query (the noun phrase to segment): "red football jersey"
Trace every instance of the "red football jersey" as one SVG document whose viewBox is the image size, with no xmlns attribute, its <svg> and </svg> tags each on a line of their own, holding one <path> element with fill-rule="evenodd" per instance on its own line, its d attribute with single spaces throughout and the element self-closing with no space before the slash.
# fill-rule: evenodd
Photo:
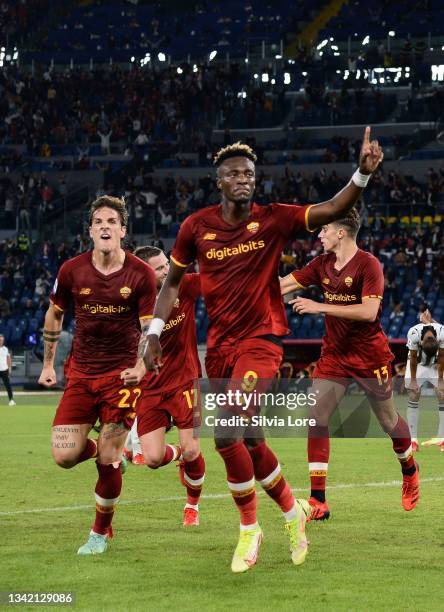
<svg viewBox="0 0 444 612">
<path fill-rule="evenodd" d="M 154 271 L 148 265 L 127 251 L 122 269 L 105 276 L 92 265 L 92 251 L 88 251 L 64 263 L 60 269 L 50 299 L 55 307 L 63 311 L 68 307 L 70 302 L 74 301 L 76 327 L 69 364 L 71 374 L 78 372 L 87 377 L 93 377 L 121 370 L 136 364 L 140 327 L 139 319 L 151 318 L 156 297 L 156 287 Z"/>
<path fill-rule="evenodd" d="M 313 285 L 322 288 L 325 303 L 345 306 L 362 303 L 363 298 L 372 297 L 383 299 L 384 277 L 380 262 L 370 253 L 358 249 L 353 258 L 339 271 L 335 269 L 336 255 L 332 253 L 323 254 L 313 259 L 303 268 L 291 273 L 300 286 L 304 288 Z M 382 307 L 380 306 L 376 320 L 372 322 L 354 321 L 326 315 L 326 333 L 323 339 L 322 354 L 335 354 L 338 361 L 350 363 L 354 367 L 366 367 L 370 364 L 391 361 L 393 357 L 388 344 L 388 340 L 381 327 L 380 319 Z"/>
<path fill-rule="evenodd" d="M 248 220 L 236 225 L 230 225 L 222 218 L 222 204 L 205 208 L 189 216 L 182 224 L 172 252 L 172 261 L 180 266 L 186 267 L 197 258 L 201 279 L 202 293 L 205 299 L 210 323 L 207 338 L 208 349 L 225 343 L 234 344 L 241 338 L 254 337 L 270 334 L 281 336 L 288 333 L 285 311 L 281 297 L 278 276 L 278 266 L 283 248 L 294 234 L 307 226 L 307 214 L 310 207 L 280 204 L 261 206 L 253 203 Z"/>
<path fill-rule="evenodd" d="M 186 274 L 182 279 L 177 300 L 174 305 L 169 318 L 160 337 L 163 366 L 157 376 L 154 372 L 149 372 L 144 379 L 144 390 L 157 392 L 178 387 L 199 378 L 201 374 L 200 362 L 198 357 L 195 316 L 195 302 L 201 294 L 200 274 Z"/>
</svg>

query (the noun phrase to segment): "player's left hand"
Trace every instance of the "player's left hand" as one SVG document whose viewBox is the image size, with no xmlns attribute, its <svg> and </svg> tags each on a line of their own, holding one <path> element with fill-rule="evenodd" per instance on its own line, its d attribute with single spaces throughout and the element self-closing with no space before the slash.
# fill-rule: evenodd
<svg viewBox="0 0 444 612">
<path fill-rule="evenodd" d="M 378 140 L 374 140 L 370 141 L 370 128 L 368 125 L 365 129 L 363 141 L 361 148 L 359 160 L 359 171 L 363 174 L 370 174 L 374 172 L 382 161 L 384 156 L 382 149 L 379 144 Z"/>
<path fill-rule="evenodd" d="M 121 372 L 120 377 L 124 382 L 125 385 L 129 386 L 133 386 L 138 385 L 146 374 L 146 368 L 144 364 L 138 364 L 132 368 L 128 368 Z"/>
<path fill-rule="evenodd" d="M 306 298 L 298 297 L 288 302 L 293 305 L 293 310 L 299 314 L 318 314 L 322 312 L 322 304 Z"/>
</svg>

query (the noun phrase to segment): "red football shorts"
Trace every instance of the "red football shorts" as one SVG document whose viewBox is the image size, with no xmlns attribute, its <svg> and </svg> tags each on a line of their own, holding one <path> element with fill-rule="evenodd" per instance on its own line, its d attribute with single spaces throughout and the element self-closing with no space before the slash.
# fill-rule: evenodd
<svg viewBox="0 0 444 612">
<path fill-rule="evenodd" d="M 358 367 L 341 362 L 340 356 L 329 354 L 320 357 L 313 372 L 313 379 L 328 379 L 347 387 L 350 383 L 352 378 L 365 391 L 368 396 L 378 400 L 384 400 L 389 399 L 392 395 L 393 388 L 392 381 L 392 368 L 390 359 L 383 363 L 365 368 Z"/>
<path fill-rule="evenodd" d="M 266 339 L 259 337 L 239 341 L 236 345 L 208 349 L 205 360 L 207 377 L 212 380 L 214 389 L 221 392 L 239 389 L 245 392 L 265 392 L 269 387 L 277 372 L 282 361 L 283 351 L 282 347 Z M 251 402 L 249 409 L 245 411 L 240 407 L 231 407 L 230 411 L 246 416 L 258 413 L 259 407 L 255 407 Z M 226 384 L 222 387 L 217 383 L 222 378 Z"/>
<path fill-rule="evenodd" d="M 152 393 L 148 393 L 144 392 L 137 406 L 137 428 L 139 437 L 163 427 L 167 430 L 171 428 L 171 418 L 175 426 L 180 430 L 187 429 L 192 429 L 200 426 L 200 418 L 201 414 L 199 386 L 191 380 L 189 383 L 174 389 L 169 389 Z"/>
<path fill-rule="evenodd" d="M 140 387 L 125 387 L 119 375 L 114 375 L 95 378 L 82 378 L 72 377 L 68 378 L 64 392 L 59 404 L 52 425 L 89 424 L 94 425 L 98 418 L 101 423 L 123 423 L 127 429 L 131 429 L 135 416 L 135 408 L 142 391 Z"/>
</svg>

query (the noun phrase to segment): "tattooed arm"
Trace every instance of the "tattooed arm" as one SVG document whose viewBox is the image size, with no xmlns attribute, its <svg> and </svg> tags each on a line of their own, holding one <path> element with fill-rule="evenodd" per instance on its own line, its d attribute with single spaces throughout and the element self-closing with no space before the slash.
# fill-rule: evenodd
<svg viewBox="0 0 444 612">
<path fill-rule="evenodd" d="M 46 314 L 45 318 L 43 334 L 44 344 L 44 352 L 43 367 L 38 382 L 47 387 L 53 387 L 56 383 L 56 374 L 54 368 L 54 360 L 58 341 L 61 333 L 64 313 L 56 306 L 51 303 Z"/>
<path fill-rule="evenodd" d="M 148 341 L 148 332 L 151 320 L 141 320 L 141 334 L 138 347 L 138 355 L 136 365 L 132 368 L 128 368 L 121 372 L 120 376 L 126 385 L 138 385 L 146 373 L 146 367 L 144 361 L 144 356 L 147 349 Z"/>
</svg>

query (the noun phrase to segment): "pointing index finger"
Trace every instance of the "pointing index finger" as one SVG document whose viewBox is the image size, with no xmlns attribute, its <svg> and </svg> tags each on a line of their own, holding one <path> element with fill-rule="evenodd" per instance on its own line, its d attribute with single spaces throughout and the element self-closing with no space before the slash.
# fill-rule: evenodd
<svg viewBox="0 0 444 612">
<path fill-rule="evenodd" d="M 366 144 L 370 142 L 370 130 L 371 132 L 370 126 L 367 126 L 365 129 L 363 141 Z"/>
</svg>

